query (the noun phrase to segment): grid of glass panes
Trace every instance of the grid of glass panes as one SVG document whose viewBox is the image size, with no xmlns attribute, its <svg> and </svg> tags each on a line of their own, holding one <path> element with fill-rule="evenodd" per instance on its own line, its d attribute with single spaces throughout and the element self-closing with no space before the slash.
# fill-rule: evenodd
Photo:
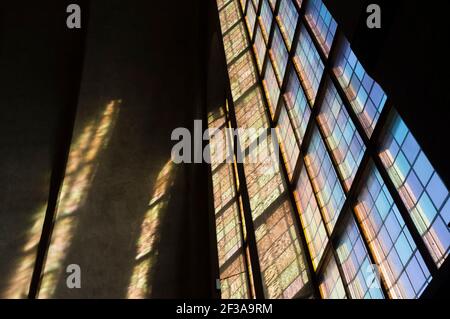
<svg viewBox="0 0 450 319">
<path fill-rule="evenodd" d="M 260 11 L 253 44 L 253 50 L 264 90 L 266 106 L 277 130 L 277 139 L 282 147 L 287 174 L 296 184 L 294 195 L 313 268 L 317 271 L 320 295 L 327 298 L 418 298 L 433 278 L 426 264 L 409 231 L 403 218 L 408 218 L 397 207 L 406 207 L 414 224 L 439 268 L 449 254 L 450 236 L 448 227 L 450 206 L 449 192 L 407 128 L 397 123 L 402 120 L 383 121 L 380 125 L 385 138 L 382 142 L 370 140 L 383 111 L 392 113 L 391 108 L 385 109 L 387 97 L 382 88 L 367 73 L 353 52 L 348 41 L 342 35 L 336 42 L 337 24 L 321 0 L 248 0 L 246 15 L 253 15 L 248 9 L 254 4 L 255 14 L 260 4 Z M 250 197 L 254 212 L 259 214 L 287 191 L 278 178 L 265 176 L 257 185 L 249 174 L 247 182 L 249 189 L 259 186 L 264 187 L 263 196 Z M 371 148 L 369 154 L 374 154 L 374 147 L 378 147 L 379 155 L 388 177 L 384 180 L 378 172 L 383 166 L 371 166 L 370 173 L 360 174 L 356 182 L 356 172 L 368 167 L 360 167 L 366 149 Z M 230 6 L 226 14 L 219 12 L 220 18 L 224 20 L 222 32 L 233 25 L 240 13 L 233 10 L 231 2 L 217 0 L 222 9 Z M 230 76 L 233 97 L 248 89 L 245 76 Z M 368 283 L 366 270 L 374 267 L 369 260 L 374 260 L 381 273 L 380 281 Z M 395 202 L 384 183 L 390 178 L 404 203 Z M 280 73 L 279 64 L 283 66 L 289 53 L 294 57 L 287 64 L 285 77 Z M 377 199 L 371 197 L 376 184 L 374 180 L 378 182 L 380 190 Z M 267 46 L 271 42 L 270 59 L 264 61 Z M 353 210 L 341 211 L 346 201 Z M 293 167 L 299 167 L 298 176 L 293 176 Z M 304 5 L 304 20 L 298 14 Z M 232 80 L 244 89 L 234 88 Z M 252 78 L 248 68 L 243 73 Z M 344 191 L 353 193 L 348 199 Z M 319 96 L 320 105 L 314 106 Z M 336 222 L 347 224 L 336 227 Z M 296 31 L 298 40 L 293 42 Z M 358 188 L 351 188 L 357 182 Z M 328 240 L 329 235 L 336 239 Z M 265 295 L 270 294 L 266 287 Z M 297 145 L 300 150 L 297 157 Z"/>
<path fill-rule="evenodd" d="M 224 41 L 225 55 L 228 64 L 248 47 L 248 43 L 247 39 L 245 35 L 246 33 L 244 25 L 238 24 L 227 33 L 224 36 Z"/>
<path fill-rule="evenodd" d="M 354 210 L 363 230 L 365 239 L 369 246 L 386 284 L 389 295 L 393 298 L 403 298 L 410 299 L 419 297 L 431 279 L 431 276 L 409 232 L 401 215 L 380 174 L 376 168 L 372 167 L 355 203 Z"/>
<path fill-rule="evenodd" d="M 306 264 L 305 252 L 300 242 L 300 229 L 295 222 L 293 206 L 286 191 L 286 183 L 279 167 L 279 160 L 276 154 L 277 149 L 276 137 L 267 132 L 269 125 L 267 109 L 263 97 L 263 87 L 260 83 L 254 82 L 254 72 L 255 66 L 250 54 L 251 50 L 247 50 L 242 56 L 233 60 L 227 67 L 230 83 L 232 102 L 230 109 L 235 115 L 237 124 L 240 129 L 237 133 L 241 150 L 245 150 L 244 154 L 243 169 L 246 182 L 245 186 L 248 192 L 251 217 L 255 231 L 257 254 L 261 271 L 263 295 L 268 298 L 295 298 L 310 281 L 308 268 Z M 264 87 L 268 95 L 274 93 L 273 103 L 278 103 L 279 88 L 272 68 L 272 72 L 266 72 Z M 229 286 L 226 282 L 222 282 L 222 297 Z M 229 42 L 233 39 L 223 34 L 223 40 Z M 238 24 L 245 24 L 244 20 L 239 20 Z M 217 225 L 216 229 L 222 230 L 222 226 Z M 221 181 L 216 178 L 217 182 L 223 183 L 228 180 Z M 217 193 L 222 194 L 220 188 Z M 235 288 L 240 286 L 234 283 Z M 231 245 L 232 242 L 223 244 Z M 233 295 L 239 297 L 238 293 Z"/>
<path fill-rule="evenodd" d="M 330 13 L 325 6 L 321 0 L 309 0 L 306 9 L 306 14 L 305 14 L 307 21 L 320 45 L 325 55 L 328 56 L 331 46 L 332 42 L 334 38 L 337 26 L 336 21 L 332 17 Z"/>
<path fill-rule="evenodd" d="M 351 297 L 355 299 L 380 299 L 384 298 L 380 280 L 377 272 L 377 268 L 373 265 L 371 261 L 354 218 L 351 215 L 342 235 L 339 237 L 336 249 L 339 262 L 342 266 L 344 277 L 348 287 Z"/>
<path fill-rule="evenodd" d="M 274 64 L 273 63 L 275 73 L 280 84 L 281 85 L 283 78 L 288 59 L 288 52 L 285 45 L 280 31 L 277 25 L 275 27 L 270 53 Z"/>
<path fill-rule="evenodd" d="M 296 201 L 299 208 L 300 216 L 306 236 L 307 243 L 312 261 L 313 267 L 317 268 L 322 257 L 326 246 L 328 243 L 328 237 L 318 204 L 314 196 L 314 192 L 305 169 L 302 169 L 296 188 L 295 194 Z"/>
<path fill-rule="evenodd" d="M 216 236 L 218 256 L 220 272 L 221 296 L 224 299 L 246 299 L 250 297 L 250 290 L 246 265 L 245 261 L 244 242 L 243 234 L 241 228 L 241 218 L 238 198 L 235 186 L 235 180 L 233 164 L 229 162 L 228 154 L 231 154 L 231 141 L 226 128 L 226 117 L 224 107 L 220 107 L 211 111 L 208 116 L 208 128 L 215 133 L 210 135 L 210 152 L 213 193 L 216 230 Z"/>
<path fill-rule="evenodd" d="M 270 60 L 269 60 L 266 67 L 266 72 L 264 78 L 264 87 L 266 91 L 268 99 L 269 106 L 270 112 L 273 116 L 275 112 L 277 106 L 280 93 L 280 91 L 276 77 L 274 69 Z"/>
<path fill-rule="evenodd" d="M 319 286 L 322 298 L 327 299 L 346 299 L 346 294 L 343 282 L 338 269 L 335 259 L 332 254 L 329 259 L 321 276 Z"/>
<path fill-rule="evenodd" d="M 319 112 L 318 119 L 321 129 L 325 137 L 325 141 L 331 151 L 331 154 L 337 166 L 338 173 L 343 181 L 346 191 L 349 191 L 358 168 L 361 162 L 365 149 L 363 142 L 348 114 L 338 93 L 334 85 L 331 81 L 327 81 L 325 96 Z"/>
<path fill-rule="evenodd" d="M 248 29 L 249 31 L 250 37 L 253 37 L 253 31 L 254 29 L 257 16 L 256 15 L 256 10 L 253 4 L 254 3 L 249 2 L 248 5 L 246 17 L 246 21 L 248 25 Z"/>
<path fill-rule="evenodd" d="M 305 135 L 308 123 L 310 119 L 311 113 L 310 107 L 305 94 L 298 78 L 297 72 L 291 72 L 288 80 L 287 87 L 285 93 L 283 97 L 287 106 L 291 120 L 293 124 L 295 133 L 301 144 Z"/>
<path fill-rule="evenodd" d="M 310 177 L 314 189 L 317 195 L 318 202 L 324 217 L 326 227 L 331 235 L 332 233 L 336 222 L 345 200 L 345 196 L 337 175 L 323 141 L 317 128 L 315 128 L 307 151 L 305 157 L 306 167 Z"/>
<path fill-rule="evenodd" d="M 294 63 L 299 74 L 309 100 L 312 106 L 314 104 L 318 90 L 320 81 L 324 71 L 324 65 L 317 50 L 314 45 L 311 37 L 305 28 L 302 28 L 300 32 L 298 45 L 296 51 L 294 59 Z"/>
<path fill-rule="evenodd" d="M 266 44 L 264 40 L 260 25 L 258 23 L 257 25 L 257 29 L 255 35 L 254 48 L 256 56 L 255 56 L 258 67 L 258 69 L 261 73 L 266 53 Z"/>
<path fill-rule="evenodd" d="M 279 8 L 278 19 L 281 31 L 286 41 L 289 50 L 291 47 L 293 38 L 299 15 L 295 7 L 294 3 L 290 0 L 281 0 L 280 6 Z"/>
<path fill-rule="evenodd" d="M 448 226 L 450 222 L 450 203 L 448 190 L 411 133 L 397 113 L 387 129 L 388 134 L 381 147 L 380 156 L 388 172 L 391 179 L 399 193 L 415 224 L 437 266 L 441 266 L 449 253 L 450 239 L 450 230 Z"/>
<path fill-rule="evenodd" d="M 262 1 L 262 5 L 260 17 L 261 25 L 263 33 L 264 38 L 265 37 L 267 43 L 268 39 L 273 16 L 273 14 L 268 2 L 268 0 L 260 0 Z"/>
<path fill-rule="evenodd" d="M 380 85 L 373 80 L 366 72 L 351 49 L 348 41 L 344 39 L 337 57 L 337 61 L 334 67 L 334 71 L 343 89 L 368 137 L 371 137 L 387 99 L 387 97 Z"/>
<path fill-rule="evenodd" d="M 250 160 L 246 160 L 244 166 L 245 175 L 249 194 L 259 259 L 263 283 L 264 295 L 268 298 L 293 298 L 309 280 L 305 261 L 304 252 L 300 244 L 298 227 L 294 224 L 292 207 L 287 198 L 282 176 L 277 162 L 272 156 L 274 149 L 271 136 L 266 136 L 267 143 L 258 144 L 258 147 L 251 151 L 258 154 L 266 153 L 270 154 L 263 159 L 254 163 Z M 248 157 L 253 156 L 249 153 Z"/>
<path fill-rule="evenodd" d="M 291 122 L 288 116 L 287 110 L 283 104 L 277 126 L 279 135 L 280 143 L 282 147 L 283 154 L 286 159 L 286 166 L 288 174 L 290 179 L 293 177 L 294 171 L 300 152 Z"/>
</svg>

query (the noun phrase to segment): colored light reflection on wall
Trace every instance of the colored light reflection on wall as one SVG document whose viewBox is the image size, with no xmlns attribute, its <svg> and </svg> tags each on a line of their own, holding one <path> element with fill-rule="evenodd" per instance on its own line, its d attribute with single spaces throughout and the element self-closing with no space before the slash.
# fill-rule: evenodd
<svg viewBox="0 0 450 319">
<path fill-rule="evenodd" d="M 1 294 L 1 298 L 10 299 L 27 299 L 36 258 L 37 247 L 40 239 L 47 206 L 46 203 L 33 214 L 32 226 L 25 235 L 26 241 L 22 249 L 22 255 L 20 259 L 16 264 L 14 268 L 14 273 L 8 284 L 7 288 Z"/>
<path fill-rule="evenodd" d="M 151 297 L 152 290 L 150 274 L 157 258 L 159 252 L 155 244 L 158 240 L 160 223 L 166 212 L 170 200 L 170 196 L 169 192 L 173 184 L 175 176 L 175 170 L 173 162 L 170 159 L 164 166 L 158 175 L 149 204 L 149 208 L 145 215 L 141 226 L 141 230 L 136 249 L 136 253 L 135 264 L 128 289 L 127 298 L 134 299 L 139 299 Z"/>
<path fill-rule="evenodd" d="M 63 184 L 58 201 L 58 205 L 51 242 L 49 248 L 42 278 L 41 285 L 38 298 L 50 298 L 53 296 L 62 272 L 65 267 L 63 263 L 71 244 L 72 238 L 78 222 L 78 210 L 82 207 L 90 189 L 93 180 L 95 176 L 98 163 L 98 157 L 100 153 L 107 145 L 119 112 L 120 100 L 114 100 L 107 104 L 104 110 L 97 119 L 92 120 L 84 129 L 81 134 L 72 145 L 70 151 Z"/>
</svg>

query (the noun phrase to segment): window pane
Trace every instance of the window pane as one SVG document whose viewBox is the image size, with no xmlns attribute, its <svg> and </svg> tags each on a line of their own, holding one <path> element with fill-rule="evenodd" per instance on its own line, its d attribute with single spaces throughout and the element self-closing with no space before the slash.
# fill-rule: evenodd
<svg viewBox="0 0 450 319">
<path fill-rule="evenodd" d="M 381 87 L 367 74 L 351 49 L 349 41 L 343 40 L 342 46 L 339 51 L 334 71 L 351 104 L 353 109 L 366 133 L 369 138 L 371 137 L 387 98 Z"/>
<path fill-rule="evenodd" d="M 362 188 L 354 208 L 359 222 L 362 227 L 366 241 L 367 241 L 384 280 L 391 298 L 402 298 L 409 299 L 418 298 L 431 280 L 431 276 L 425 265 L 422 257 L 417 249 L 401 216 L 378 171 L 372 166 L 366 183 Z"/>
<path fill-rule="evenodd" d="M 292 178 L 297 161 L 299 157 L 300 150 L 295 137 L 292 125 L 285 107 L 283 102 L 282 107 L 277 127 L 283 154 L 285 159 L 286 167 L 290 180 Z"/>
<path fill-rule="evenodd" d="M 426 245 L 438 267 L 442 265 L 449 253 L 450 241 L 450 231 L 447 226 L 450 222 L 450 210 L 447 204 L 449 200 L 449 192 L 439 176 L 430 163 L 410 131 L 397 113 L 387 129 L 387 135 L 382 145 L 380 155 L 381 159 L 400 195 Z"/>
<path fill-rule="evenodd" d="M 351 217 L 347 225 L 343 234 L 339 237 L 337 247 L 336 247 L 338 258 L 342 268 L 348 288 L 353 299 L 380 299 L 384 298 L 380 281 L 377 275 L 375 266 L 371 264 L 370 258 L 364 245 L 363 240 L 353 217 Z"/>
<path fill-rule="evenodd" d="M 286 40 L 289 49 L 290 49 L 292 42 L 297 22 L 299 16 L 297 10 L 294 5 L 293 0 L 281 0 L 279 11 L 279 17 L 278 19 L 280 23 L 280 28 L 283 35 Z"/>
<path fill-rule="evenodd" d="M 221 130 L 217 133 L 212 135 L 210 139 L 211 164 L 214 201 L 216 232 L 216 236 L 220 271 L 221 291 L 221 295 L 223 299 L 234 298 L 249 298 L 248 276 L 244 258 L 243 240 L 241 228 L 239 207 L 236 195 L 233 166 L 225 161 L 225 157 L 216 156 L 216 152 L 226 153 L 225 149 L 229 148 L 229 139 L 225 130 Z M 225 122 L 225 116 L 224 112 L 215 112 L 211 114 L 209 122 L 209 128 L 213 129 L 217 128 L 216 123 Z"/>
<path fill-rule="evenodd" d="M 287 85 L 286 92 L 284 95 L 284 100 L 285 102 L 294 126 L 294 130 L 300 142 L 302 142 L 306 131 L 307 125 L 309 121 L 311 115 L 311 111 L 305 94 L 298 78 L 298 75 L 292 70 L 289 77 Z"/>
<path fill-rule="evenodd" d="M 293 210 L 287 199 L 285 200 L 278 207 L 272 208 L 257 220 L 255 220 L 255 231 L 264 289 L 266 298 L 293 298 L 309 282 L 303 250 L 300 245 L 298 230 L 294 223 L 293 216 Z"/>
<path fill-rule="evenodd" d="M 296 201 L 299 208 L 301 222 L 304 228 L 307 243 L 314 268 L 316 269 L 322 257 L 325 247 L 328 242 L 328 238 L 322 217 L 308 176 L 305 169 L 302 169 L 296 188 L 295 194 Z"/>
<path fill-rule="evenodd" d="M 332 233 L 337 219 L 340 213 L 345 200 L 345 195 L 326 149 L 319 132 L 317 128 L 315 128 L 313 134 L 305 159 L 306 166 L 319 202 L 319 205 L 322 210 L 328 232 Z"/>
<path fill-rule="evenodd" d="M 325 55 L 328 56 L 337 27 L 336 21 L 333 18 L 321 0 L 312 0 L 308 2 L 306 10 L 306 18 L 309 24 Z"/>
<path fill-rule="evenodd" d="M 281 85 L 286 67 L 288 58 L 288 53 L 278 26 L 275 26 L 274 36 L 273 37 L 271 50 L 270 51 L 274 67 L 275 74 L 276 74 L 278 79 L 278 83 Z"/>
<path fill-rule="evenodd" d="M 272 21 L 273 15 L 268 3 L 268 0 L 261 0 L 263 1 L 261 11 L 260 17 L 262 22 L 261 27 L 262 27 L 263 35 L 267 43 Z"/>
<path fill-rule="evenodd" d="M 265 89 L 269 104 L 269 108 L 272 115 L 272 117 L 275 113 L 275 111 L 277 106 L 280 93 L 280 91 L 273 67 L 271 61 L 269 60 L 267 64 L 266 71 L 264 72 L 266 72 L 263 83 Z"/>
<path fill-rule="evenodd" d="M 219 13 L 219 17 L 221 26 L 222 34 L 226 32 L 231 27 L 241 18 L 239 10 L 239 5 L 237 1 L 238 0 L 234 0 L 225 6 L 223 8 Z"/>
<path fill-rule="evenodd" d="M 254 144 L 262 134 L 267 133 L 267 129 L 269 128 L 269 120 L 266 114 L 262 93 L 259 87 L 254 89 L 248 94 L 238 101 L 235 106 L 236 119 L 239 129 L 238 131 L 240 143 L 242 151 L 250 147 L 253 142 Z"/>
<path fill-rule="evenodd" d="M 313 105 L 316 97 L 320 81 L 322 77 L 324 69 L 324 66 L 316 49 L 306 29 L 302 28 L 300 32 L 299 42 L 296 50 L 296 54 L 294 58 L 294 62 L 303 84 L 306 91 L 306 94 L 312 106 Z"/>
<path fill-rule="evenodd" d="M 248 43 L 245 34 L 245 28 L 243 24 L 239 23 L 224 36 L 223 39 L 227 63 L 229 63 L 248 47 Z"/>
<path fill-rule="evenodd" d="M 318 116 L 318 120 L 322 131 L 326 138 L 325 140 L 328 146 L 332 151 L 332 156 L 338 168 L 339 173 L 345 185 L 346 191 L 349 191 L 358 168 L 361 162 L 365 149 L 363 142 L 342 102 L 334 85 L 331 81 L 327 81 L 325 97 Z"/>
<path fill-rule="evenodd" d="M 264 41 L 260 26 L 258 23 L 255 38 L 254 49 L 256 53 L 256 59 L 258 66 L 259 71 L 261 72 L 262 70 L 264 60 L 266 52 L 266 45 Z"/>
<path fill-rule="evenodd" d="M 246 21 L 248 26 L 250 37 L 253 37 L 253 31 L 255 26 L 256 18 L 256 11 L 252 3 L 250 1 L 248 4 L 248 8 L 246 14 Z"/>
<path fill-rule="evenodd" d="M 319 286 L 321 294 L 324 299 L 347 299 L 343 283 L 335 260 L 333 256 L 331 256 L 320 279 L 320 283 Z"/>
<path fill-rule="evenodd" d="M 249 89 L 257 82 L 256 71 L 252 60 L 251 51 L 247 51 L 247 52 L 231 64 L 230 64 L 228 69 L 233 99 L 233 102 L 237 100 Z"/>
</svg>

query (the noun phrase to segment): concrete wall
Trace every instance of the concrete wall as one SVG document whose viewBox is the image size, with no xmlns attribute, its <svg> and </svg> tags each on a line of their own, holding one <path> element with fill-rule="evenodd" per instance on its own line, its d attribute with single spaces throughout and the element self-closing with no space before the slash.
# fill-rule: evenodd
<svg viewBox="0 0 450 319">
<path fill-rule="evenodd" d="M 0 297 L 22 297 L 27 296 L 33 268 L 37 245 L 39 241 L 52 179 L 52 168 L 57 162 L 63 146 L 61 140 L 71 129 L 78 91 L 83 51 L 83 32 L 69 32 L 65 26 L 65 1 L 2 1 L 0 13 L 0 91 L 0 257 Z"/>
</svg>

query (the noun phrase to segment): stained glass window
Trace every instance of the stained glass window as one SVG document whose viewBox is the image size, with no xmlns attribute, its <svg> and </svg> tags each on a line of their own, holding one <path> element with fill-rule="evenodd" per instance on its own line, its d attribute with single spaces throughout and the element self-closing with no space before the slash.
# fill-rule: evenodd
<svg viewBox="0 0 450 319">
<path fill-rule="evenodd" d="M 233 0 L 228 4 L 226 5 L 220 10 L 219 15 L 222 32 L 223 33 L 227 32 L 241 17 L 239 10 L 239 5 L 237 1 L 238 0 Z"/>
<path fill-rule="evenodd" d="M 303 27 L 300 32 L 299 41 L 294 59 L 294 61 L 296 68 L 299 73 L 301 80 L 306 91 L 306 95 L 313 106 L 317 94 L 320 81 L 324 71 L 324 65 L 314 45 L 310 35 L 307 32 Z"/>
<path fill-rule="evenodd" d="M 343 234 L 339 237 L 336 249 L 339 262 L 340 262 L 349 291 L 353 299 L 384 299 L 380 278 L 379 278 L 376 265 L 373 265 L 371 261 L 358 228 L 352 216 L 351 215 Z"/>
<path fill-rule="evenodd" d="M 297 136 L 300 142 L 302 142 L 304 137 L 309 120 L 310 120 L 311 112 L 307 99 L 299 80 L 296 72 L 291 72 L 288 81 L 286 91 L 284 95 L 284 99 L 291 118 L 293 123 L 295 133 Z"/>
<path fill-rule="evenodd" d="M 237 57 L 241 53 L 248 47 L 248 43 L 245 34 L 245 28 L 243 24 L 238 24 L 230 30 L 224 37 L 224 44 L 225 52 L 227 63 L 231 63 L 233 59 Z"/>
<path fill-rule="evenodd" d="M 333 299 L 348 298 L 362 299 L 401 298 L 420 298 L 448 256 L 450 244 L 450 196 L 449 191 L 410 131 L 392 106 L 386 107 L 387 96 L 382 88 L 366 71 L 343 36 L 336 37 L 338 25 L 322 0 L 217 0 L 229 83 L 226 94 L 231 90 L 230 104 L 209 113 L 208 126 L 224 128 L 231 125 L 230 120 L 236 119 L 238 142 L 242 153 L 234 154 L 232 132 L 218 131 L 211 137 L 210 148 L 222 298 L 248 298 L 261 294 L 268 298 L 291 298 L 311 296 L 311 284 L 317 282 L 320 297 Z M 255 230 L 256 242 L 246 242 L 249 230 Z M 261 277 L 263 286 L 254 285 L 253 276 Z M 251 272 L 257 264 L 261 270 L 260 275 Z M 421 236 L 425 244 L 415 247 Z M 309 274 L 315 274 L 317 280 L 310 280 Z M 243 159 L 242 167 L 234 161 Z M 438 267 L 432 266 L 431 257 Z M 372 138 L 376 127 L 377 135 Z"/>
<path fill-rule="evenodd" d="M 256 72 L 252 59 L 251 53 L 252 52 L 248 51 L 230 65 L 228 70 L 233 98 L 234 101 L 238 100 L 246 91 L 256 84 L 257 79 Z"/>
<path fill-rule="evenodd" d="M 286 41 L 289 50 L 291 47 L 293 38 L 297 22 L 299 15 L 292 0 L 281 0 L 279 11 L 278 18 L 280 29 Z"/>
<path fill-rule="evenodd" d="M 267 96 L 269 104 L 269 108 L 272 115 L 273 116 L 275 112 L 277 106 L 280 93 L 280 90 L 278 84 L 272 64 L 270 60 L 269 60 L 267 64 L 265 77 L 264 78 L 264 82 L 263 84 L 266 91 Z"/>
<path fill-rule="evenodd" d="M 309 251 L 312 261 L 314 267 L 317 268 L 322 257 L 326 246 L 328 242 L 328 237 L 320 211 L 308 176 L 305 169 L 303 169 L 300 175 L 296 189 L 295 196 L 297 204 L 299 208 L 300 216 L 305 233 Z"/>
<path fill-rule="evenodd" d="M 364 232 L 365 239 L 368 243 L 376 262 L 379 267 L 391 298 L 402 299 L 402 298 L 411 299 L 419 297 L 431 279 L 431 276 L 409 232 L 401 215 L 379 173 L 376 168 L 372 167 L 366 183 L 362 188 L 354 208 L 359 222 Z"/>
<path fill-rule="evenodd" d="M 338 55 L 334 71 L 344 91 L 368 137 L 371 137 L 379 118 L 380 114 L 384 107 L 387 97 L 380 85 L 373 80 L 367 73 L 351 49 L 348 41 L 343 40 L 342 46 Z"/>
<path fill-rule="evenodd" d="M 322 131 L 325 137 L 325 142 L 327 143 L 337 167 L 339 174 L 343 181 L 346 191 L 349 191 L 358 168 L 361 162 L 365 149 L 363 142 L 353 123 L 350 118 L 336 89 L 331 81 L 327 81 L 325 97 L 318 116 L 318 120 Z"/>
<path fill-rule="evenodd" d="M 324 299 L 346 299 L 346 294 L 343 282 L 341 277 L 335 260 L 333 256 L 331 256 L 326 265 L 323 273 L 320 279 L 319 287 L 321 294 Z"/>
<path fill-rule="evenodd" d="M 310 176 L 313 187 L 317 195 L 318 201 L 324 217 L 326 226 L 329 232 L 332 233 L 337 219 L 345 201 L 345 195 L 326 149 L 325 145 L 321 138 L 320 134 L 317 128 L 315 128 L 313 134 L 305 159 L 306 166 Z"/>
<path fill-rule="evenodd" d="M 262 22 L 261 27 L 262 27 L 263 35 L 265 38 L 267 43 L 270 31 L 273 15 L 270 7 L 269 6 L 268 0 L 260 0 L 264 2 L 262 2 L 262 7 L 260 17 Z"/>
<path fill-rule="evenodd" d="M 337 27 L 336 21 L 332 17 L 330 13 L 325 6 L 321 0 L 312 0 L 308 2 L 306 10 L 306 18 L 311 28 L 325 55 L 328 56 L 333 40 Z"/>
<path fill-rule="evenodd" d="M 282 150 L 286 160 L 286 166 L 288 173 L 289 177 L 292 178 L 297 161 L 299 156 L 300 150 L 298 145 L 294 134 L 292 125 L 288 116 L 287 111 L 283 103 L 277 126 Z"/>
<path fill-rule="evenodd" d="M 277 76 L 278 82 L 281 87 L 281 82 L 282 82 L 288 58 L 288 53 L 278 26 L 276 26 L 274 32 L 271 50 L 271 57 L 274 63 L 274 71 Z"/>
<path fill-rule="evenodd" d="M 266 52 L 266 45 L 264 41 L 263 35 L 260 27 L 258 23 L 257 28 L 255 35 L 255 39 L 254 48 L 256 55 L 256 59 L 258 66 L 259 71 L 261 72 L 262 70 L 264 60 Z"/>
<path fill-rule="evenodd" d="M 449 191 L 431 164 L 414 137 L 398 114 L 395 114 L 391 124 L 388 128 L 387 135 L 381 148 L 380 157 L 412 218 L 434 260 L 439 267 L 449 254 L 450 238 L 450 230 L 447 226 L 450 222 L 450 210 Z"/>
</svg>

